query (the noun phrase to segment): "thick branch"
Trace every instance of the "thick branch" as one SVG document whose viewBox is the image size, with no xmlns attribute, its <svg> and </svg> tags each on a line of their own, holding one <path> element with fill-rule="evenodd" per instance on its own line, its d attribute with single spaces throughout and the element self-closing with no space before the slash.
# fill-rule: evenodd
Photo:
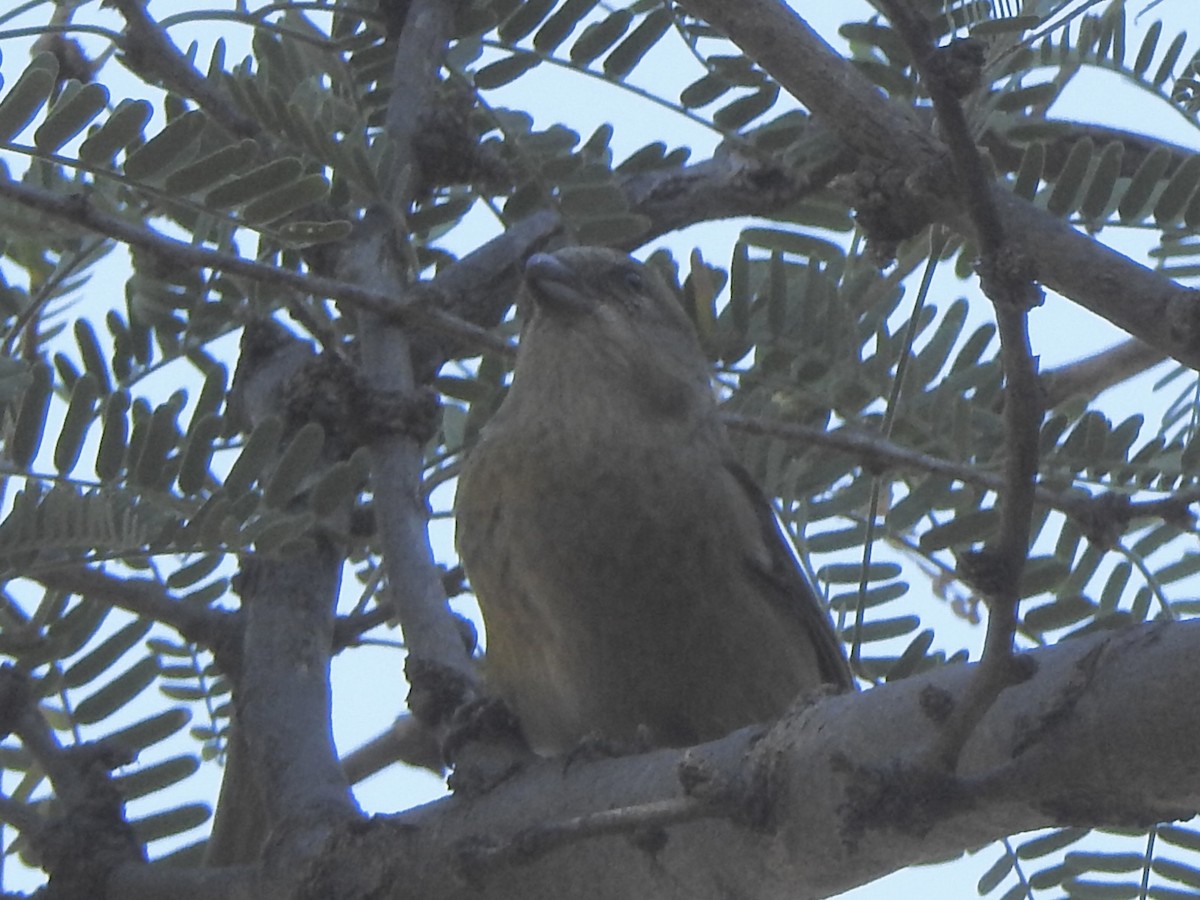
<svg viewBox="0 0 1200 900">
<path fill-rule="evenodd" d="M 412 689 L 408 704 L 423 719 L 434 723 L 474 693 L 475 675 L 468 650 L 448 607 L 428 536 L 429 511 L 421 491 L 425 435 L 393 433 L 381 435 L 371 443 L 372 484 L 391 597 L 401 622 L 411 659 L 435 666 L 440 684 L 433 686 L 409 676 Z M 452 9 L 442 0 L 413 0 L 397 43 L 386 129 L 396 149 L 394 195 L 388 198 L 388 214 L 373 210 L 363 220 L 357 245 L 349 249 L 341 265 L 356 281 L 392 295 L 395 307 L 404 307 L 413 301 L 411 261 L 401 258 L 401 245 L 409 238 L 398 225 L 411 206 L 416 187 L 421 181 L 416 143 L 421 122 L 435 103 L 435 90 L 452 23 Z M 405 395 L 419 390 L 411 331 L 392 327 L 370 312 L 359 317 L 363 365 L 367 379 L 376 388 Z M 439 690 L 450 683 L 448 700 Z"/>
<path fill-rule="evenodd" d="M 934 778 L 912 766 L 937 731 L 936 715 L 962 701 L 976 666 L 951 666 L 859 694 L 828 697 L 815 705 L 797 708 L 763 738 L 751 728 L 702 747 L 590 762 L 545 760 L 481 797 L 444 799 L 392 818 L 343 829 L 311 876 L 327 896 L 489 900 L 495 898 L 622 900 L 631 897 L 724 900 L 731 882 L 746 900 L 826 898 L 909 865 L 941 860 L 1015 832 L 1065 824 L 1137 827 L 1193 815 L 1200 807 L 1200 776 L 1193 749 L 1200 738 L 1200 622 L 1139 627 L 1075 639 L 1029 653 L 1036 675 L 1002 694 L 964 746 L 957 778 Z M 723 815 L 657 828 L 655 809 L 688 810 L 679 800 L 715 799 Z M 574 840 L 538 842 L 547 827 L 559 837 L 602 810 L 622 814 L 633 824 L 625 834 L 584 827 Z M 127 886 L 154 875 L 147 870 L 124 868 Z M 485 862 L 499 857 L 510 862 L 498 870 Z"/>
<path fill-rule="evenodd" d="M 905 866 L 943 859 L 1008 834 L 1053 825 L 1080 824 L 1134 826 L 1193 815 L 1200 806 L 1200 777 L 1190 749 L 1200 737 L 1200 672 L 1192 663 L 1200 646 L 1200 622 L 1165 627 L 1154 625 L 1075 640 L 1031 653 L 1038 673 L 1000 696 L 962 751 L 959 780 L 927 781 L 909 766 L 936 733 L 935 711 L 961 701 L 976 666 L 955 666 L 856 695 L 837 696 L 796 712 L 758 744 L 747 731 L 701 748 L 570 766 L 552 760 L 471 803 L 448 799 L 397 817 L 406 829 L 389 841 L 395 865 L 390 896 L 560 898 L 566 884 L 580 887 L 570 895 L 591 898 L 722 897 L 731 878 L 743 897 L 792 899 L 830 896 Z M 684 758 L 686 771 L 707 770 L 711 782 L 746 792 L 747 808 L 761 813 L 740 821 L 705 821 L 675 827 L 651 846 L 635 830 L 625 836 L 586 840 L 475 880 L 460 856 L 482 841 L 491 847 L 518 840 L 524 829 L 571 819 L 593 810 L 640 806 L 685 795 L 679 779 Z"/>
<path fill-rule="evenodd" d="M 788 6 L 778 0 L 745 0 L 735 4 L 717 0 L 681 0 L 681 5 L 719 28 L 852 148 L 919 173 L 941 151 L 906 108 L 887 102 L 850 64 L 816 36 Z M 1001 223 L 1014 251 L 1031 260 L 1037 280 L 1192 368 L 1200 368 L 1200 305 L 1194 292 L 1127 258 L 997 185 L 992 188 Z M 962 213 L 945 215 L 946 222 L 969 234 L 973 229 Z"/>
<path fill-rule="evenodd" d="M 269 834 L 272 852 L 265 855 L 268 879 L 286 885 L 334 825 L 359 815 L 337 756 L 332 736 L 329 670 L 343 556 L 323 535 L 312 533 L 304 536 L 303 552 L 245 554 L 234 586 L 242 598 L 243 646 L 240 669 L 233 671 L 235 716 L 220 799 L 206 855 L 209 865 L 257 861 Z M 229 400 L 231 415 L 248 430 L 285 405 L 284 399 L 314 358 L 312 348 L 269 319 L 246 327 Z"/>
<path fill-rule="evenodd" d="M 177 48 L 160 25 L 148 15 L 143 0 L 111 0 L 127 22 L 121 41 L 124 63 L 136 74 L 153 84 L 160 84 L 172 91 L 194 100 L 218 123 L 233 135 L 240 137 L 256 137 L 263 131 L 258 123 L 244 116 L 214 84 L 200 73 Z"/>
</svg>

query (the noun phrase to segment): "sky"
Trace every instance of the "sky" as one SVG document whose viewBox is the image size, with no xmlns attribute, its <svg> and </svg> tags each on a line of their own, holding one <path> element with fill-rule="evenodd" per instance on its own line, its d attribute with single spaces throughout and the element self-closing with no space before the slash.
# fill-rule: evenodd
<svg viewBox="0 0 1200 900">
<path fill-rule="evenodd" d="M 706 157 L 716 142 L 712 133 L 653 104 L 633 101 L 594 79 L 573 78 L 568 81 L 555 78 L 545 81 L 523 80 L 487 96 L 490 103 L 530 109 L 541 127 L 563 121 L 584 135 L 608 120 L 619 125 L 612 142 L 617 159 L 664 135 L 665 115 L 671 142 L 693 146 L 693 159 Z M 380 682 L 381 672 L 398 677 L 396 652 L 388 648 L 365 647 L 337 658 L 334 673 L 335 736 L 343 752 L 374 736 L 402 707 L 402 687 L 381 704 L 379 691 L 362 689 Z M 1069 89 L 1063 108 L 1077 118 L 1149 131 L 1182 145 L 1200 149 L 1200 138 L 1189 122 L 1114 76 L 1090 76 Z M 1089 354 L 1121 338 L 1120 332 L 1068 302 L 1053 296 L 1032 317 L 1034 347 L 1046 368 Z M 913 896 L 951 898 L 975 896 L 975 883 L 999 853 L 994 847 L 930 873 L 925 867 L 903 871 L 844 895 L 859 900 Z M 445 793 L 439 778 L 395 767 L 359 785 L 355 792 L 370 812 L 393 812 Z M 698 246 L 712 263 L 725 264 L 743 222 L 733 221 L 693 227 L 652 242 L 638 256 L 664 246 L 682 261 Z M 864 0 L 797 0 L 793 5 L 834 47 L 845 47 L 836 30 L 843 21 L 866 18 L 871 9 Z M 248 35 L 226 22 L 182 25 L 172 33 L 178 44 L 198 40 L 203 60 L 212 41 L 220 35 L 230 43 L 229 59 L 239 58 Z M 7 36 L 4 29 L 45 20 L 45 10 L 35 9 L 18 22 L 0 23 L 0 72 L 9 86 L 27 62 L 28 38 Z M 1153 423 L 1155 404 L 1165 402 L 1147 389 L 1161 371 L 1112 392 L 1110 408 L 1144 411 Z M 970 297 L 973 317 L 981 323 L 989 318 L 988 304 L 971 285 L 943 272 L 935 282 L 934 298 L 940 305 L 962 295 Z M 469 225 L 446 239 L 448 248 L 464 253 L 495 233 L 495 225 L 484 213 L 477 213 Z M 678 60 L 665 53 L 640 68 L 630 80 L 648 87 L 675 76 Z M 939 639 L 973 647 L 979 635 L 948 616 L 938 623 Z M 441 561 L 453 561 L 451 522 L 443 518 L 432 525 L 435 545 Z M 214 796 L 219 773 L 208 768 L 185 786 L 190 796 Z M 1109 229 L 1104 238 L 1132 255 L 1145 246 L 1145 238 Z M 1181 0 L 1168 0 L 1139 26 L 1144 29 L 1156 15 L 1182 29 Z M 159 1 L 149 8 L 158 17 L 207 7 L 189 0 Z M 104 74 L 115 98 L 121 97 L 123 79 L 115 76 L 120 67 L 111 65 Z M 124 281 L 118 255 L 114 255 L 110 277 L 112 285 Z M 449 486 L 434 497 L 434 507 L 449 508 Z M 86 288 L 73 314 L 89 314 L 89 293 Z M 92 11 L 87 18 L 116 22 L 114 13 Z M 12 882 L 4 887 L 29 889 L 36 882 Z M 88 41 L 90 48 L 103 47 L 103 42 Z"/>
</svg>

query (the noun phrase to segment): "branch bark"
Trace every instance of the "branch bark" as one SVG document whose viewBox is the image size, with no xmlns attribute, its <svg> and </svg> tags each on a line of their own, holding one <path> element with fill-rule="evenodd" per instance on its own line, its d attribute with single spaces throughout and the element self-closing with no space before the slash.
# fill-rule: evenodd
<svg viewBox="0 0 1200 900">
<path fill-rule="evenodd" d="M 956 773 L 931 773 L 917 765 L 938 733 L 937 714 L 963 700 L 975 665 L 945 667 L 856 695 L 833 696 L 807 707 L 799 706 L 770 730 L 747 729 L 702 747 L 595 761 L 543 760 L 480 798 L 449 798 L 391 817 L 343 829 L 308 873 L 309 885 L 329 896 L 425 897 L 434 900 L 606 898 L 726 898 L 731 884 L 743 898 L 791 900 L 832 896 L 906 866 L 942 860 L 1012 833 L 1055 825 L 1147 826 L 1155 822 L 1192 816 L 1200 807 L 1200 774 L 1193 749 L 1200 738 L 1200 671 L 1193 663 L 1200 646 L 1200 622 L 1148 625 L 1073 639 L 1027 653 L 1037 673 L 1001 695 L 964 746 Z M 151 881 L 162 891 L 169 875 L 153 868 L 126 865 L 109 884 L 109 896 L 124 896 Z M 573 828 L 572 841 L 539 840 L 548 830 L 559 836 Z M 616 835 L 609 829 L 613 818 L 626 818 L 628 827 Z M 710 815 L 697 817 L 688 805 L 709 804 Z"/>
<path fill-rule="evenodd" d="M 668 752 L 567 767 L 553 760 L 470 804 L 452 798 L 397 817 L 407 832 L 392 896 L 557 898 L 567 894 L 592 898 L 724 897 L 727 884 L 737 884 L 743 897 L 795 899 L 831 896 L 905 866 L 944 859 L 1008 834 L 1053 825 L 1080 824 L 1134 826 L 1193 815 L 1200 806 L 1200 775 L 1190 749 L 1200 734 L 1200 676 L 1192 662 L 1200 639 L 1200 623 L 1146 626 L 1069 641 L 1027 654 L 1037 663 L 1034 677 L 1002 694 L 963 747 L 956 776 L 940 779 L 912 766 L 938 734 L 935 710 L 962 700 L 977 666 L 954 666 L 858 695 L 837 696 L 791 714 L 758 743 L 749 731 L 685 753 Z M 680 798 L 680 772 L 707 771 L 709 783 L 747 799 L 745 816 L 717 818 L 676 826 L 650 850 L 635 828 L 620 837 L 598 836 L 471 879 L 469 847 L 519 841 L 524 830 L 597 810 L 629 807 Z M 411 864 L 417 860 L 437 876 L 426 881 Z"/>
</svg>

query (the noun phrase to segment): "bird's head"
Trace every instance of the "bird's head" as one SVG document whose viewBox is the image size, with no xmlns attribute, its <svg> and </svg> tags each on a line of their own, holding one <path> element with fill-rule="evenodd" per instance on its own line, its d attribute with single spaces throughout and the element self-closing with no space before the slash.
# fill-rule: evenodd
<svg viewBox="0 0 1200 900">
<path fill-rule="evenodd" d="M 709 368 L 691 321 L 661 275 L 655 269 L 613 249 L 596 247 L 569 247 L 550 254 L 541 253 L 531 256 L 526 265 L 522 301 L 526 318 L 516 369 L 516 381 L 555 377 L 570 384 L 574 372 L 591 381 L 622 387 L 669 408 L 687 393 L 709 396 Z"/>
</svg>

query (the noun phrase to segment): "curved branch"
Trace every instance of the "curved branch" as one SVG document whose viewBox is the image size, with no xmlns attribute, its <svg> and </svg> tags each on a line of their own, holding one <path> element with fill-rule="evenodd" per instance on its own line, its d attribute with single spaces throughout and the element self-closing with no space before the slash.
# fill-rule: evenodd
<svg viewBox="0 0 1200 900">
<path fill-rule="evenodd" d="M 721 30 L 819 118 L 821 122 L 855 150 L 915 173 L 928 171 L 929 161 L 938 159 L 944 152 L 907 108 L 887 101 L 852 65 L 816 36 L 788 5 L 777 0 L 748 0 L 735 4 L 717 0 L 680 0 L 681 5 Z M 1190 367 L 1200 368 L 1200 303 L 1195 292 L 1103 245 L 997 184 L 991 187 L 1003 229 L 1014 251 L 1031 260 L 1038 281 Z M 929 214 L 963 232 L 973 233 L 972 225 L 960 210 L 943 198 L 929 198 Z"/>
</svg>

